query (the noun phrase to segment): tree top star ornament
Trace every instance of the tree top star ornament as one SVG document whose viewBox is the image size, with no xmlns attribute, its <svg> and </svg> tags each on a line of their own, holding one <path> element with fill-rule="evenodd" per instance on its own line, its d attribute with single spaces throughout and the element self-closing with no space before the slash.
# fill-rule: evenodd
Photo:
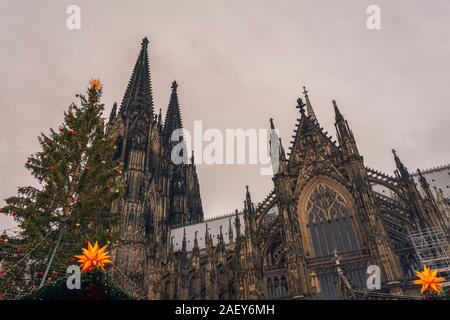
<svg viewBox="0 0 450 320">
<path fill-rule="evenodd" d="M 89 241 L 88 243 L 88 248 L 82 248 L 83 254 L 74 257 L 77 258 L 83 273 L 87 271 L 91 271 L 97 268 L 102 269 L 100 270 L 105 271 L 105 265 L 112 263 L 108 252 L 105 252 L 107 245 L 106 245 L 99 249 L 98 242 L 95 243 L 93 247 Z"/>
<path fill-rule="evenodd" d="M 91 79 L 89 83 L 91 88 L 92 89 L 99 90 L 102 86 L 102 85 L 99 79 Z"/>
<path fill-rule="evenodd" d="M 422 272 L 418 271 L 415 271 L 416 275 L 420 278 L 412 283 L 422 285 L 421 292 L 421 294 L 428 290 L 431 292 L 436 291 L 434 292 L 440 293 L 442 290 L 441 282 L 445 281 L 445 278 L 441 277 L 437 277 L 438 270 L 432 270 L 426 266 L 424 264 L 424 269 Z"/>
</svg>

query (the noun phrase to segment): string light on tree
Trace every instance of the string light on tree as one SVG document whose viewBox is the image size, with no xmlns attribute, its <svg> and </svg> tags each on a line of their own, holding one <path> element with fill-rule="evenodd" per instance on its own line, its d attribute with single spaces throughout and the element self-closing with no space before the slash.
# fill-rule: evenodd
<svg viewBox="0 0 450 320">
<path fill-rule="evenodd" d="M 19 232 L 1 237 L 2 249 L 2 269 L 8 270 L 0 280 L 0 292 L 4 293 L 7 299 L 18 297 L 26 292 L 37 289 L 39 282 L 30 284 L 24 279 L 33 279 L 41 275 L 42 282 L 56 281 L 66 273 L 51 273 L 58 268 L 68 264 L 68 259 L 76 254 L 86 239 L 95 239 L 105 244 L 112 239 L 105 229 L 116 230 L 111 228 L 116 219 L 111 215 L 105 219 L 104 208 L 120 196 L 120 192 L 105 192 L 105 186 L 112 190 L 123 190 L 114 168 L 118 165 L 113 159 L 114 147 L 107 137 L 105 121 L 99 116 L 105 107 L 100 101 L 103 86 L 98 79 L 92 79 L 85 94 L 76 94 L 80 102 L 78 107 L 72 102 L 64 114 L 64 122 L 48 134 L 41 134 L 39 140 L 41 149 L 26 160 L 25 166 L 43 187 L 38 189 L 32 186 L 20 187 L 16 196 L 8 198 L 2 212 L 15 218 L 22 228 Z M 92 219 L 96 223 L 84 223 Z M 44 270 L 50 265 L 47 275 Z"/>
</svg>

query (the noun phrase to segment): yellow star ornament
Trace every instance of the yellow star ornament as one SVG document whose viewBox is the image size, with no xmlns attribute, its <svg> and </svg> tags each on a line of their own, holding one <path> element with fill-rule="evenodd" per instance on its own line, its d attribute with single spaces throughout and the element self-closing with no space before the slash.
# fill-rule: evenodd
<svg viewBox="0 0 450 320">
<path fill-rule="evenodd" d="M 421 292 L 422 295 L 427 290 L 431 291 L 435 291 L 439 294 L 442 290 L 441 282 L 445 281 L 445 278 L 440 277 L 436 277 L 438 272 L 438 270 L 432 270 L 426 266 L 424 264 L 424 269 L 422 272 L 418 271 L 414 271 L 419 279 L 414 281 L 414 284 L 422 285 Z"/>
<path fill-rule="evenodd" d="M 92 89 L 99 90 L 102 86 L 102 85 L 99 79 L 91 79 L 89 83 L 91 88 Z"/>
<path fill-rule="evenodd" d="M 112 263 L 108 252 L 105 252 L 107 245 L 106 245 L 99 249 L 98 243 L 96 241 L 93 247 L 89 241 L 88 243 L 88 248 L 82 248 L 83 254 L 75 256 L 78 260 L 82 269 L 82 273 L 93 270 L 96 268 L 100 268 L 103 271 L 105 271 L 105 265 Z"/>
</svg>

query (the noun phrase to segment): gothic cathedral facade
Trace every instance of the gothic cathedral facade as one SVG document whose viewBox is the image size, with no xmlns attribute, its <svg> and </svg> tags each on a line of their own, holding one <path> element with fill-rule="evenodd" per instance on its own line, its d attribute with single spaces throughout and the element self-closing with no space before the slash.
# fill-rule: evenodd
<svg viewBox="0 0 450 320">
<path fill-rule="evenodd" d="M 175 163 L 171 161 L 171 153 L 175 144 L 184 140 L 172 141 L 171 137 L 174 130 L 183 128 L 178 95 L 178 85 L 174 80 L 165 120 L 154 109 L 147 48 L 149 43 L 145 38 L 120 107 L 115 104 L 111 113 L 108 128 L 117 145 L 116 157 L 125 167 L 123 178 L 125 195 L 110 206 L 112 211 L 123 213 L 119 227 L 120 243 L 112 254 L 118 269 L 111 275 L 126 291 L 142 299 L 355 299 L 366 293 L 367 267 L 374 264 L 380 268 L 382 287 L 379 294 L 392 295 L 407 294 L 413 270 L 420 267 L 408 237 L 408 230 L 437 226 L 449 231 L 449 219 L 434 197 L 425 178 L 420 178 L 421 193 L 411 175 L 394 151 L 394 158 L 397 169 L 393 176 L 366 167 L 351 128 L 333 100 L 337 143 L 321 128 L 306 90 L 304 100 L 298 98 L 299 117 L 289 155 L 285 152 L 280 140 L 279 147 L 271 151 L 279 153 L 279 168 L 272 178 L 274 188 L 261 203 L 253 203 L 248 186 L 242 209 L 232 214 L 209 220 L 204 218 L 195 161 L 189 154 L 180 154 L 186 161 Z M 375 184 L 389 190 L 389 197 L 375 191 Z M 271 129 L 276 127 L 271 119 Z"/>
</svg>

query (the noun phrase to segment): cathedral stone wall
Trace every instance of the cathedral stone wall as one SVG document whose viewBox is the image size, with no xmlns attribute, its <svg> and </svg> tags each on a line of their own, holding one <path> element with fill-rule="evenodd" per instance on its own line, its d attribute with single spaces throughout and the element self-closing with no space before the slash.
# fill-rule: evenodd
<svg viewBox="0 0 450 320">
<path fill-rule="evenodd" d="M 174 80 L 164 122 L 161 112 L 156 113 L 154 109 L 147 49 L 149 42 L 145 38 L 119 110 L 115 104 L 107 127 L 117 144 L 116 160 L 124 164 L 123 182 L 126 191 L 123 198 L 114 202 L 111 208 L 122 213 L 122 220 L 117 227 L 120 233 L 120 245 L 113 254 L 118 271 L 111 275 L 126 291 L 142 299 L 353 299 L 370 296 L 365 287 L 366 268 L 370 265 L 378 265 L 381 270 L 382 290 L 374 296 L 399 297 L 409 290 L 409 280 L 418 262 L 408 236 L 409 229 L 440 226 L 447 232 L 450 225 L 450 207 L 447 198 L 433 191 L 427 180 L 431 173 L 412 176 L 394 151 L 395 172 L 391 175 L 366 167 L 349 124 L 333 100 L 337 143 L 320 126 L 307 91 L 297 101 L 299 116 L 289 154 L 285 152 L 282 143 L 270 152 L 279 154 L 280 166 L 272 178 L 275 187 L 261 203 L 254 203 L 248 186 L 243 197 L 243 206 L 234 213 L 205 221 L 200 194 L 200 185 L 194 161 L 177 164 L 172 162 L 170 154 L 175 144 L 170 138 L 173 131 L 182 127 L 178 85 Z"/>
</svg>

